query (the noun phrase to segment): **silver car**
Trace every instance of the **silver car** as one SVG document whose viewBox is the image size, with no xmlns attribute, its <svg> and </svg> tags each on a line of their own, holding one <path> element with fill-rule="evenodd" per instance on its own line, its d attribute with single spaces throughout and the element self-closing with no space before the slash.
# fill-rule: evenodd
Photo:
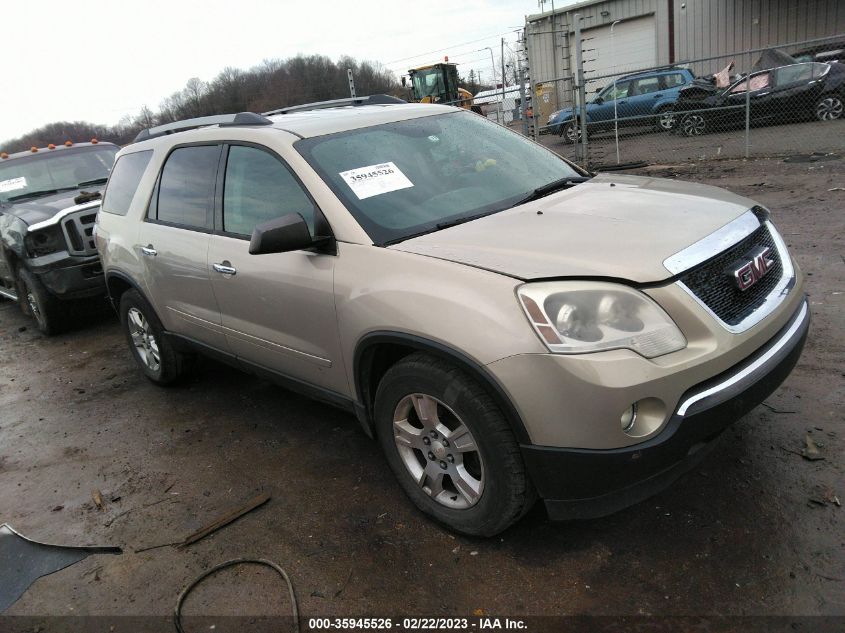
<svg viewBox="0 0 845 633">
<path fill-rule="evenodd" d="M 800 356 L 810 321 L 800 272 L 765 210 L 755 202 L 707 185 L 620 175 L 593 175 L 529 140 L 466 110 L 372 97 L 282 110 L 265 116 L 247 113 L 185 121 L 145 131 L 119 154 L 104 196 L 96 234 L 111 299 L 118 310 L 132 353 L 145 375 L 156 384 L 174 383 L 186 376 L 197 353 L 205 353 L 355 413 L 365 432 L 378 441 L 405 492 L 422 511 L 459 533 L 490 536 L 508 528 L 541 497 L 552 519 L 588 518 L 611 513 L 665 487 L 704 456 L 727 426 L 758 404 L 784 380 Z"/>
</svg>

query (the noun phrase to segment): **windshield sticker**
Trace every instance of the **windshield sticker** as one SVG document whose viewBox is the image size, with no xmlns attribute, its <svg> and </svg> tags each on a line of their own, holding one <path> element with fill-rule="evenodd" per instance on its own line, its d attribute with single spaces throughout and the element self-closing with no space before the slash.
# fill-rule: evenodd
<svg viewBox="0 0 845 633">
<path fill-rule="evenodd" d="M 387 162 L 346 171 L 338 173 L 349 186 L 358 198 L 360 200 L 398 190 L 413 187 L 413 184 L 393 162 Z"/>
<path fill-rule="evenodd" d="M 4 193 L 8 192 L 22 189 L 26 188 L 27 184 L 25 176 L 16 178 L 0 181 L 0 193 Z"/>
</svg>

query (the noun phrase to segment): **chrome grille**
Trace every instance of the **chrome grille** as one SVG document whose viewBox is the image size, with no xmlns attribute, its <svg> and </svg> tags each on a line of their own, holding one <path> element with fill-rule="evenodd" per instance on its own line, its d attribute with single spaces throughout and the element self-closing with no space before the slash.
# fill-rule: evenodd
<svg viewBox="0 0 845 633">
<path fill-rule="evenodd" d="M 97 208 L 82 210 L 68 215 L 61 219 L 61 224 L 68 246 L 68 252 L 73 255 L 84 256 L 96 255 L 97 251 L 94 235 L 94 229 L 96 218 Z"/>
<path fill-rule="evenodd" d="M 762 225 L 735 245 L 680 276 L 679 281 L 686 286 L 697 299 L 706 306 L 721 320 L 730 327 L 739 325 L 765 304 L 784 279 L 784 268 L 781 251 L 767 223 Z M 759 246 L 771 248 L 769 256 L 774 263 L 765 276 L 745 291 L 739 289 L 734 282 L 733 273 L 737 266 L 754 248 Z"/>
</svg>

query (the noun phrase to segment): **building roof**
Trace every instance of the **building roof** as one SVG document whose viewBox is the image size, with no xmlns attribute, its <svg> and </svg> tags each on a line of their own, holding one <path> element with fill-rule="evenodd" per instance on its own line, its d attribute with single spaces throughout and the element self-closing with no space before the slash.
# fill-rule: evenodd
<svg viewBox="0 0 845 633">
<path fill-rule="evenodd" d="M 548 11 L 541 13 L 526 16 L 526 22 L 532 22 L 550 18 L 553 15 L 558 15 L 575 11 L 595 5 L 608 2 L 608 0 L 584 0 L 584 1 L 555 8 L 554 11 Z"/>
</svg>

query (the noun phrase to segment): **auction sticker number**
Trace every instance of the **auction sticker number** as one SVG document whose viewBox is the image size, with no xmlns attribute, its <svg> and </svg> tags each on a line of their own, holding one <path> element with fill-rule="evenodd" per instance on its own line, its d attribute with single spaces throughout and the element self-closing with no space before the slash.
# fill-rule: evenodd
<svg viewBox="0 0 845 633">
<path fill-rule="evenodd" d="M 16 178 L 0 181 L 0 193 L 4 193 L 17 190 L 23 189 L 27 187 L 27 182 L 25 176 Z"/>
<path fill-rule="evenodd" d="M 339 174 L 360 200 L 402 189 L 413 187 L 413 184 L 393 162 L 372 165 L 341 172 Z"/>
</svg>

